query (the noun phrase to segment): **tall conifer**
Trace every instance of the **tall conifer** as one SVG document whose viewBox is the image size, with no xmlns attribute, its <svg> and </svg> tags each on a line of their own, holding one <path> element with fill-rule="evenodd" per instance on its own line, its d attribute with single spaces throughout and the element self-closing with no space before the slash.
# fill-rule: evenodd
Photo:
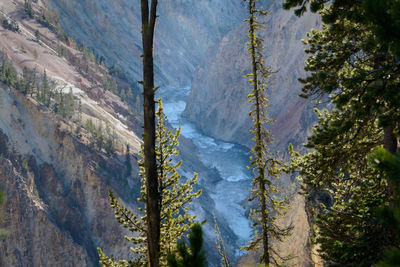
<svg viewBox="0 0 400 267">
<path fill-rule="evenodd" d="M 311 152 L 303 156 L 295 153 L 294 165 L 300 173 L 304 191 L 311 203 L 317 198 L 325 200 L 322 206 L 308 209 L 316 219 L 316 240 L 320 247 L 321 256 L 330 264 L 341 266 L 371 266 L 377 262 L 387 247 L 400 245 L 390 229 L 381 225 L 374 210 L 381 206 L 394 205 L 397 191 L 383 173 L 376 170 L 368 160 L 368 154 L 381 144 L 392 154 L 396 153 L 398 135 L 399 131 L 397 123 L 400 119 L 400 70 L 398 48 L 399 23 L 394 23 L 399 16 L 399 0 L 332 1 L 324 0 L 286 0 L 284 8 L 296 8 L 296 14 L 300 15 L 305 12 L 309 4 L 311 11 L 319 13 L 324 23 L 321 30 L 312 30 L 305 42 L 308 46 L 306 51 L 309 55 L 305 68 L 308 72 L 308 76 L 299 80 L 304 84 L 302 96 L 329 99 L 333 105 L 333 110 L 316 110 L 320 121 L 314 128 L 314 135 L 310 137 L 306 146 Z M 386 30 L 390 30 L 391 34 L 387 34 Z"/>
<path fill-rule="evenodd" d="M 270 132 L 265 128 L 265 124 L 273 121 L 267 116 L 268 102 L 265 91 L 267 87 L 266 80 L 271 74 L 271 69 L 265 64 L 263 56 L 263 40 L 260 36 L 258 30 L 263 27 L 258 21 L 258 16 L 262 16 L 267 15 L 267 12 L 257 9 L 257 0 L 245 0 L 248 6 L 249 16 L 246 20 L 249 24 L 248 31 L 248 49 L 250 57 L 251 73 L 247 75 L 252 91 L 248 96 L 249 100 L 253 107 L 249 114 L 253 121 L 253 126 L 250 132 L 254 135 L 253 140 L 255 144 L 251 151 L 250 164 L 255 177 L 252 182 L 253 186 L 252 193 L 253 199 L 257 200 L 256 208 L 253 212 L 253 218 L 260 229 L 260 233 L 255 232 L 254 238 L 246 249 L 253 249 L 261 246 L 261 254 L 260 262 L 267 266 L 271 264 L 279 265 L 281 261 L 286 260 L 286 257 L 282 257 L 279 252 L 273 249 L 271 239 L 282 241 L 284 237 L 289 235 L 292 227 L 284 228 L 280 228 L 275 222 L 278 213 L 280 215 L 285 204 L 285 200 L 280 200 L 276 197 L 278 190 L 271 180 L 278 177 L 281 163 L 271 151 L 270 146 L 272 142 L 272 137 Z"/>
</svg>

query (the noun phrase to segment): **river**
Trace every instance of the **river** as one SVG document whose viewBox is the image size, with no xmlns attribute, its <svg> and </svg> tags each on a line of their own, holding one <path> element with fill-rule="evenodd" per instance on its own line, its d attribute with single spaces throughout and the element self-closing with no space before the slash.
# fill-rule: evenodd
<svg viewBox="0 0 400 267">
<path fill-rule="evenodd" d="M 239 239 L 240 245 L 246 244 L 251 238 L 251 230 L 248 219 L 245 215 L 245 210 L 241 204 L 245 200 L 248 195 L 251 184 L 250 172 L 247 168 L 249 161 L 249 151 L 244 147 L 231 143 L 224 142 L 205 135 L 192 123 L 181 116 L 186 106 L 186 99 L 190 92 L 190 86 L 182 88 L 163 87 L 158 90 L 157 95 L 162 98 L 165 113 L 168 117 L 168 121 L 174 128 L 178 128 L 180 124 L 182 129 L 181 134 L 192 141 L 198 149 L 200 159 L 205 166 L 217 169 L 222 179 L 216 186 L 213 192 L 209 192 L 215 202 L 217 211 L 222 215 L 229 224 L 229 226 Z"/>
</svg>

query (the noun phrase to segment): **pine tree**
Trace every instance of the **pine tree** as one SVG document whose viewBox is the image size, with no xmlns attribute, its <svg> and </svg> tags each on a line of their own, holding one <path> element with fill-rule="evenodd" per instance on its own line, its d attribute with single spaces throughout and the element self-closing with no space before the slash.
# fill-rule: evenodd
<svg viewBox="0 0 400 267">
<path fill-rule="evenodd" d="M 68 120 L 70 120 L 72 117 L 73 116 L 75 107 L 74 102 L 74 97 L 73 92 L 71 86 L 69 92 L 69 93 L 65 95 L 65 108 L 66 114 L 65 118 Z"/>
<path fill-rule="evenodd" d="M 22 93 L 25 95 L 29 94 L 31 90 L 32 82 L 32 76 L 27 67 L 24 67 L 23 70 L 22 80 L 21 89 Z"/>
<path fill-rule="evenodd" d="M 100 124 L 99 122 L 97 130 L 93 132 L 93 135 L 95 143 L 97 147 L 97 149 L 101 151 L 103 149 L 105 140 L 105 136 L 104 135 L 102 122 L 100 120 Z"/>
<path fill-rule="evenodd" d="M 6 199 L 6 197 L 3 190 L 1 188 L 0 190 L 0 211 L 1 211 L 3 207 L 3 203 L 5 203 Z M 6 229 L 0 228 L 0 240 L 1 240 L 7 237 L 8 235 L 8 231 Z M 4 223 L 2 222 L 2 218 L 0 218 L 0 224 Z"/>
<path fill-rule="evenodd" d="M 110 156 L 114 154 L 116 143 L 116 139 L 117 137 L 114 129 L 112 132 L 111 129 L 109 125 L 107 123 L 106 128 L 105 137 L 104 148 L 107 155 Z"/>
<path fill-rule="evenodd" d="M 46 71 L 45 69 L 43 75 L 42 79 L 41 90 L 40 100 L 44 105 L 48 107 L 50 106 L 51 94 L 50 86 L 48 80 Z"/>
<path fill-rule="evenodd" d="M 141 112 L 142 108 L 141 110 L 141 102 L 140 97 L 138 94 L 136 97 L 135 105 L 136 111 Z"/>
<path fill-rule="evenodd" d="M 132 88 L 127 88 L 126 92 L 126 96 L 127 100 L 133 101 L 132 100 L 134 99 L 133 96 Z"/>
<path fill-rule="evenodd" d="M 79 99 L 78 104 L 78 120 L 81 124 L 82 120 L 82 103 L 81 99 Z"/>
<path fill-rule="evenodd" d="M 31 74 L 31 76 L 32 80 L 31 87 L 29 92 L 31 97 L 33 98 L 33 94 L 35 93 L 34 87 L 35 89 L 36 83 L 36 76 L 37 72 L 36 65 Z"/>
<path fill-rule="evenodd" d="M 271 237 L 281 242 L 284 237 L 289 235 L 292 227 L 285 228 L 281 228 L 275 223 L 276 215 L 281 213 L 285 205 L 286 200 L 280 200 L 276 197 L 278 190 L 271 179 L 278 178 L 280 162 L 270 150 L 269 146 L 271 145 L 272 141 L 271 133 L 265 128 L 265 124 L 273 121 L 266 114 L 268 103 L 265 92 L 267 85 L 264 81 L 271 75 L 271 69 L 265 65 L 263 57 L 263 40 L 257 32 L 262 26 L 258 21 L 257 16 L 262 16 L 268 14 L 264 11 L 256 9 L 257 0 L 245 0 L 248 5 L 249 18 L 245 20 L 249 23 L 248 46 L 251 63 L 251 73 L 247 75 L 252 91 L 248 96 L 249 102 L 253 105 L 254 109 L 250 111 L 250 115 L 253 121 L 253 126 L 251 132 L 254 136 L 253 140 L 255 144 L 251 151 L 250 164 L 253 171 L 256 175 L 252 183 L 253 187 L 252 192 L 253 196 L 250 200 L 256 199 L 258 203 L 256 209 L 252 211 L 253 217 L 255 224 L 261 228 L 260 233 L 255 232 L 254 238 L 246 249 L 254 249 L 261 245 L 261 254 L 260 262 L 267 266 L 271 264 L 279 265 L 281 261 L 287 260 L 287 257 L 282 257 L 278 252 L 274 250 L 271 244 Z"/>
<path fill-rule="evenodd" d="M 309 139 L 306 147 L 314 151 L 303 156 L 292 151 L 294 166 L 300 173 L 304 191 L 311 203 L 316 197 L 327 199 L 322 208 L 316 207 L 309 209 L 316 218 L 316 240 L 320 245 L 320 255 L 332 266 L 371 266 L 381 258 L 387 247 L 398 246 L 399 242 L 394 236 L 392 230 L 382 225 L 373 211 L 379 207 L 395 203 L 397 191 L 383 173 L 376 170 L 368 160 L 368 154 L 381 144 L 392 154 L 396 154 L 398 128 L 396 124 L 400 118 L 399 68 L 397 46 L 395 41 L 398 35 L 388 36 L 381 28 L 399 15 L 391 9 L 399 6 L 397 1 L 363 0 L 365 1 L 287 0 L 283 7 L 288 8 L 296 7 L 296 14 L 300 15 L 305 12 L 309 2 L 311 11 L 319 13 L 324 23 L 321 30 L 313 30 L 305 43 L 308 47 L 306 51 L 309 55 L 305 69 L 309 72 L 307 77 L 299 80 L 304 84 L 302 96 L 329 99 L 334 106 L 332 110 L 316 111 L 320 120 L 314 128 L 314 135 Z M 388 29 L 399 28 L 394 22 Z"/>
<path fill-rule="evenodd" d="M 118 95 L 119 89 L 118 91 L 118 86 L 115 78 L 112 78 L 111 80 L 110 89 L 114 94 Z M 121 92 L 123 91 L 121 88 Z M 124 93 L 125 95 L 125 92 Z M 125 99 L 125 96 L 124 97 Z"/>
<path fill-rule="evenodd" d="M 168 254 L 168 267 L 203 267 L 207 266 L 207 262 L 202 248 L 203 246 L 203 241 L 202 230 L 200 224 L 196 223 L 191 228 L 189 236 L 189 243 L 190 247 L 188 248 L 185 242 L 181 241 L 177 244 L 179 256 L 178 258 L 175 254 Z"/>
<path fill-rule="evenodd" d="M 13 67 L 11 62 L 9 62 L 9 61 L 6 54 L 3 52 L 2 53 L 2 60 L 0 76 L 0 80 L 7 85 L 12 88 L 16 88 L 18 80 L 18 76 L 16 71 Z"/>
<path fill-rule="evenodd" d="M 387 151 L 380 146 L 371 153 L 369 160 L 377 170 L 384 172 L 391 181 L 396 184 L 397 191 L 400 187 L 400 157 L 392 154 Z M 384 207 L 379 210 L 378 217 L 383 225 L 392 230 L 391 232 L 394 234 L 396 239 L 399 240 L 400 238 L 400 203 L 399 199 L 397 199 L 394 207 Z M 400 265 L 400 251 L 398 247 L 394 247 L 396 248 L 391 248 L 385 252 L 385 255 L 382 261 L 377 264 L 378 267 L 394 267 Z"/>
<path fill-rule="evenodd" d="M 126 171 L 126 175 L 124 176 L 129 177 L 131 175 L 132 169 L 131 159 L 130 152 L 130 145 L 128 144 L 126 144 L 126 150 L 125 161 Z"/>
<path fill-rule="evenodd" d="M 110 85 L 109 81 L 107 77 L 107 74 L 104 74 L 103 76 L 103 80 L 102 82 L 104 90 L 106 91 L 110 90 Z"/>
<path fill-rule="evenodd" d="M 55 112 L 63 117 L 65 116 L 63 98 L 61 91 L 62 90 L 55 90 L 54 94 L 55 98 L 55 100 L 54 107 L 53 107 Z"/>
<path fill-rule="evenodd" d="M 187 205 L 201 195 L 201 190 L 195 192 L 193 188 L 197 183 L 197 174 L 195 173 L 194 177 L 183 182 L 178 170 L 182 162 L 174 163 L 174 159 L 179 153 L 177 149 L 180 129 L 173 133 L 165 128 L 166 117 L 163 113 L 163 109 L 161 101 L 159 99 L 159 106 L 156 114 L 157 118 L 156 144 L 157 166 L 157 171 L 159 179 L 159 183 L 161 219 L 160 265 L 166 266 L 167 262 L 167 254 L 176 252 L 176 241 L 182 238 L 184 234 L 193 226 L 196 216 L 192 216 L 187 213 Z M 147 206 L 147 189 L 144 165 L 143 146 L 139 155 L 140 175 L 142 178 L 141 196 L 139 202 L 144 203 L 146 208 L 139 210 L 146 214 L 142 216 L 138 215 L 128 209 L 118 201 L 110 190 L 111 207 L 115 210 L 116 219 L 119 223 L 135 234 L 131 237 L 126 237 L 127 241 L 132 242 L 133 246 L 131 249 L 137 258 L 134 262 L 139 263 L 141 267 L 149 263 L 146 258 L 147 252 L 147 215 L 146 210 Z M 115 261 L 109 258 L 100 251 L 101 264 L 108 267 L 107 262 L 113 261 L 116 266 L 124 266 L 130 261 Z"/>
<path fill-rule="evenodd" d="M 32 1 L 26 0 L 24 2 L 24 10 L 26 14 L 27 14 L 29 18 L 33 18 L 34 17 L 34 13 L 31 2 Z"/>
</svg>

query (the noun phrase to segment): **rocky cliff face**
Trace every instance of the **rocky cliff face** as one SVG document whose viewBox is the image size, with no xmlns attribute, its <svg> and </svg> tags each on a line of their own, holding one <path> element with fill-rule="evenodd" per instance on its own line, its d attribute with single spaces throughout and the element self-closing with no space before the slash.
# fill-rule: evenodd
<svg viewBox="0 0 400 267">
<path fill-rule="evenodd" d="M 125 167 L 118 159 L 110 159 L 89 149 L 86 145 L 79 142 L 50 114 L 45 113 L 20 94 L 0 86 L 1 106 L 0 127 L 9 137 L 2 133 L 2 144 L 0 153 L 7 159 L 0 162 L 1 176 L 0 187 L 4 191 L 7 200 L 2 211 L 5 217 L 2 225 L 8 233 L 1 244 L 0 260 L 7 266 L 98 266 L 96 248 L 102 246 L 110 255 L 127 257 L 129 252 L 123 242 L 124 231 L 115 220 L 106 194 L 109 189 L 116 191 L 128 203 L 134 203 L 139 181 L 138 176 L 124 179 L 119 171 Z"/>
<path fill-rule="evenodd" d="M 93 120 L 96 124 L 113 125 L 119 145 L 114 157 L 92 148 L 85 131 L 78 132 L 77 122 L 67 122 L 54 115 L 50 110 L 34 100 L 0 84 L 0 124 L 2 144 L 0 153 L 5 159 L 0 159 L 0 187 L 6 198 L 0 214 L 0 229 L 7 230 L 7 235 L 0 239 L 0 265 L 13 266 L 98 266 L 96 247 L 101 247 L 110 256 L 127 258 L 131 256 L 123 239 L 125 232 L 116 222 L 109 204 L 107 192 L 110 188 L 131 208 L 136 209 L 139 190 L 139 182 L 136 158 L 132 158 L 134 170 L 131 176 L 125 177 L 121 171 L 124 167 L 123 145 L 129 143 L 132 152 L 137 153 L 140 147 L 140 123 L 125 104 L 114 94 L 101 88 L 101 82 L 94 80 L 59 55 L 54 48 L 59 42 L 53 33 L 33 20 L 23 18 L 23 0 L 5 0 L 0 3 L 1 13 L 16 19 L 21 27 L 21 33 L 13 33 L 0 27 L 0 50 L 6 54 L 20 73 L 24 67 L 43 73 L 45 68 L 50 79 L 56 82 L 58 90 L 71 87 L 76 102 L 82 103 L 82 121 Z M 249 145 L 247 92 L 242 88 L 248 88 L 247 81 L 241 77 L 247 73 L 246 27 L 242 22 L 245 10 L 241 1 L 175 0 L 160 1 L 159 18 L 156 35 L 156 70 L 159 84 L 186 85 L 190 83 L 196 68 L 192 92 L 186 113 L 204 131 L 218 138 Z M 96 0 L 83 1 L 51 0 L 67 33 L 91 47 L 111 65 L 116 64 L 127 73 L 131 81 L 140 80 L 141 72 L 140 56 L 141 52 L 139 6 L 139 1 L 120 0 L 116 1 Z M 306 104 L 298 100 L 291 87 L 299 88 L 295 81 L 301 72 L 302 48 L 297 42 L 305 31 L 317 23 L 312 17 L 296 20 L 291 14 L 279 11 L 275 3 L 276 15 L 268 17 L 265 35 L 266 40 L 273 38 L 274 42 L 267 44 L 266 51 L 272 51 L 269 62 L 282 70 L 272 82 L 270 94 L 276 108 L 271 109 L 271 115 L 279 120 L 273 131 L 285 146 L 290 139 L 303 140 L 310 118 L 305 111 Z M 236 238 L 229 226 L 216 212 L 214 202 L 207 192 L 211 192 L 220 175 L 202 165 L 190 140 L 182 138 L 181 145 L 183 163 L 182 170 L 190 176 L 194 170 L 199 172 L 203 190 L 202 198 L 191 207 L 200 218 L 212 222 L 215 213 L 231 256 L 238 245 Z M 210 262 L 219 262 L 211 223 L 205 227 L 206 248 Z M 299 234 L 296 243 L 303 254 L 305 237 Z M 293 221 L 300 220 L 299 229 L 305 229 L 304 220 L 295 216 L 300 213 L 293 213 Z M 40 31 L 42 41 L 35 41 L 34 30 Z M 75 55 L 82 53 L 72 48 L 66 49 Z M 298 211 L 302 210 L 302 202 L 298 199 Z M 264 1 L 267 7 L 271 1 Z M 94 73 L 101 78 L 101 73 Z"/>
<path fill-rule="evenodd" d="M 248 116 L 250 106 L 247 100 L 247 96 L 250 92 L 248 81 L 244 76 L 250 72 L 247 48 L 247 25 L 242 23 L 223 38 L 215 52 L 208 54 L 207 59 L 195 72 L 191 92 L 184 114 L 207 134 L 219 139 L 238 143 L 251 147 L 251 137 L 248 131 L 251 127 L 251 122 Z M 272 75 L 267 92 L 270 103 L 269 115 L 277 121 L 271 129 L 278 141 L 277 145 L 281 148 L 289 142 L 300 143 L 304 141 L 310 125 L 309 120 L 310 109 L 305 102 L 298 97 L 302 85 L 296 79 L 305 75 L 303 70 L 305 57 L 304 48 L 300 40 L 306 38 L 306 32 L 319 26 L 318 17 L 308 14 L 300 18 L 295 17 L 292 11 L 284 11 L 281 7 L 282 0 L 267 7 L 272 13 L 265 18 L 265 27 L 262 31 L 262 36 L 265 41 L 265 60 L 277 73 Z"/>
<path fill-rule="evenodd" d="M 0 210 L 1 217 L 0 226 L 5 229 L 2 237 L 0 237 L 0 266 L 77 266 L 87 265 L 88 256 L 84 248 L 73 241 L 70 235 L 65 233 L 54 224 L 49 217 L 46 211 L 47 208 L 45 203 L 41 201 L 34 185 L 34 179 L 32 173 L 26 172 L 26 174 L 19 173 L 11 161 L 2 158 L 0 161 L 0 178 L 1 190 L 4 192 L 2 210 Z M 58 246 L 56 251 L 53 246 Z"/>
<path fill-rule="evenodd" d="M 168 84 L 176 86 L 185 86 L 190 84 L 193 71 L 202 60 L 203 56 L 207 50 L 212 48 L 225 34 L 242 20 L 243 12 L 241 1 L 179 0 L 172 1 L 160 1 L 158 9 L 159 18 L 156 29 L 155 60 L 156 77 L 158 84 Z M 54 7 L 59 12 L 61 22 L 66 32 L 90 47 L 94 48 L 96 53 L 105 57 L 108 64 L 120 66 L 129 76 L 131 80 L 135 82 L 141 79 L 142 74 L 141 59 L 141 36 L 140 1 L 124 0 L 113 1 L 101 0 L 78 1 L 62 0 L 50 0 Z"/>
<path fill-rule="evenodd" d="M 305 210 L 305 200 L 303 196 L 296 194 L 291 202 L 291 206 L 287 213 L 286 217 L 280 219 L 277 223 L 286 227 L 290 225 L 294 226 L 291 236 L 287 237 L 284 242 L 280 243 L 275 240 L 271 240 L 275 247 L 276 251 L 279 251 L 281 256 L 292 256 L 292 258 L 285 263 L 284 266 L 321 267 L 323 265 L 317 265 L 315 255 L 312 255 L 309 243 L 309 234 L 310 228 Z M 261 255 L 260 251 L 256 251 L 248 254 L 242 257 L 236 266 L 256 266 Z M 313 251 L 314 254 L 316 251 Z"/>
<path fill-rule="evenodd" d="M 140 123 L 130 107 L 117 96 L 101 87 L 101 80 L 105 67 L 91 64 L 86 72 L 71 61 L 58 55 L 56 48 L 62 46 L 67 52 L 69 58 L 80 57 L 82 52 L 59 42 L 55 34 L 32 19 L 24 17 L 23 0 L 0 2 L 0 17 L 17 22 L 21 31 L 15 32 L 0 27 L 0 56 L 5 56 L 21 76 L 23 68 L 36 72 L 38 86 L 45 69 L 54 91 L 72 92 L 76 108 L 72 120 L 65 120 L 54 112 L 54 101 L 49 108 L 40 103 L 30 94 L 25 95 L 0 83 L 0 159 L 0 189 L 5 199 L 0 218 L 0 266 L 98 266 L 97 247 L 101 247 L 107 255 L 117 258 L 130 258 L 134 256 L 129 251 L 129 245 L 123 238 L 127 233 L 116 221 L 109 205 L 108 190 L 112 190 L 129 207 L 137 212 L 140 183 L 138 175 L 137 154 L 140 148 Z M 182 138 L 181 155 L 187 159 L 182 166 L 182 171 L 192 177 L 193 169 L 212 187 L 213 180 L 218 179 L 219 175 L 210 171 L 198 161 L 192 142 Z M 102 150 L 95 149 L 85 126 L 88 120 L 93 121 L 97 129 L 100 124 L 111 126 L 116 144 L 115 154 L 108 155 Z M 192 208 L 201 220 L 212 221 L 215 210 L 214 204 L 205 187 L 200 185 L 204 193 Z M 217 254 L 213 241 L 214 237 L 212 225 L 205 229 L 206 246 L 210 262 L 218 262 Z M 132 175 L 125 175 L 125 144 L 130 144 Z M 235 236 L 228 227 L 223 227 L 222 232 L 230 237 L 229 243 L 231 247 L 236 246 Z M 39 1 L 34 7 L 35 12 L 39 12 L 43 2 Z M 40 31 L 40 41 L 36 40 L 34 32 Z M 140 56 L 133 61 L 140 62 Z"/>
</svg>

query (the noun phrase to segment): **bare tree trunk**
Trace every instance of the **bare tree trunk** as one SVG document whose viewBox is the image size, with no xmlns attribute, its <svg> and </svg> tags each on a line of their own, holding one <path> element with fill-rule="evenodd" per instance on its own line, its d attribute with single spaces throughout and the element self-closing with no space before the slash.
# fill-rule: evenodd
<svg viewBox="0 0 400 267">
<path fill-rule="evenodd" d="M 389 152 L 393 154 L 396 154 L 397 150 L 397 139 L 393 132 L 394 128 L 393 125 L 387 126 L 389 127 L 384 128 L 384 148 Z"/>
<path fill-rule="evenodd" d="M 159 267 L 160 240 L 160 213 L 159 200 L 160 196 L 158 184 L 157 168 L 155 146 L 155 115 L 154 84 L 153 50 L 154 42 L 154 33 L 156 17 L 157 0 L 152 0 L 150 14 L 149 13 L 149 0 L 141 0 L 142 28 L 143 62 L 143 85 L 144 107 L 144 131 L 143 135 L 144 145 L 144 160 L 146 180 L 147 200 L 146 198 L 147 226 L 147 236 L 148 248 L 147 259 L 149 267 Z"/>
<path fill-rule="evenodd" d="M 397 152 L 397 139 L 393 132 L 394 128 L 393 125 L 391 125 L 384 128 L 384 148 L 389 152 L 392 154 L 396 154 Z M 388 180 L 388 194 L 393 197 L 391 201 L 390 202 L 390 206 L 393 207 L 395 206 L 398 198 L 397 193 L 397 189 L 395 185 L 393 184 L 391 180 Z"/>
</svg>

